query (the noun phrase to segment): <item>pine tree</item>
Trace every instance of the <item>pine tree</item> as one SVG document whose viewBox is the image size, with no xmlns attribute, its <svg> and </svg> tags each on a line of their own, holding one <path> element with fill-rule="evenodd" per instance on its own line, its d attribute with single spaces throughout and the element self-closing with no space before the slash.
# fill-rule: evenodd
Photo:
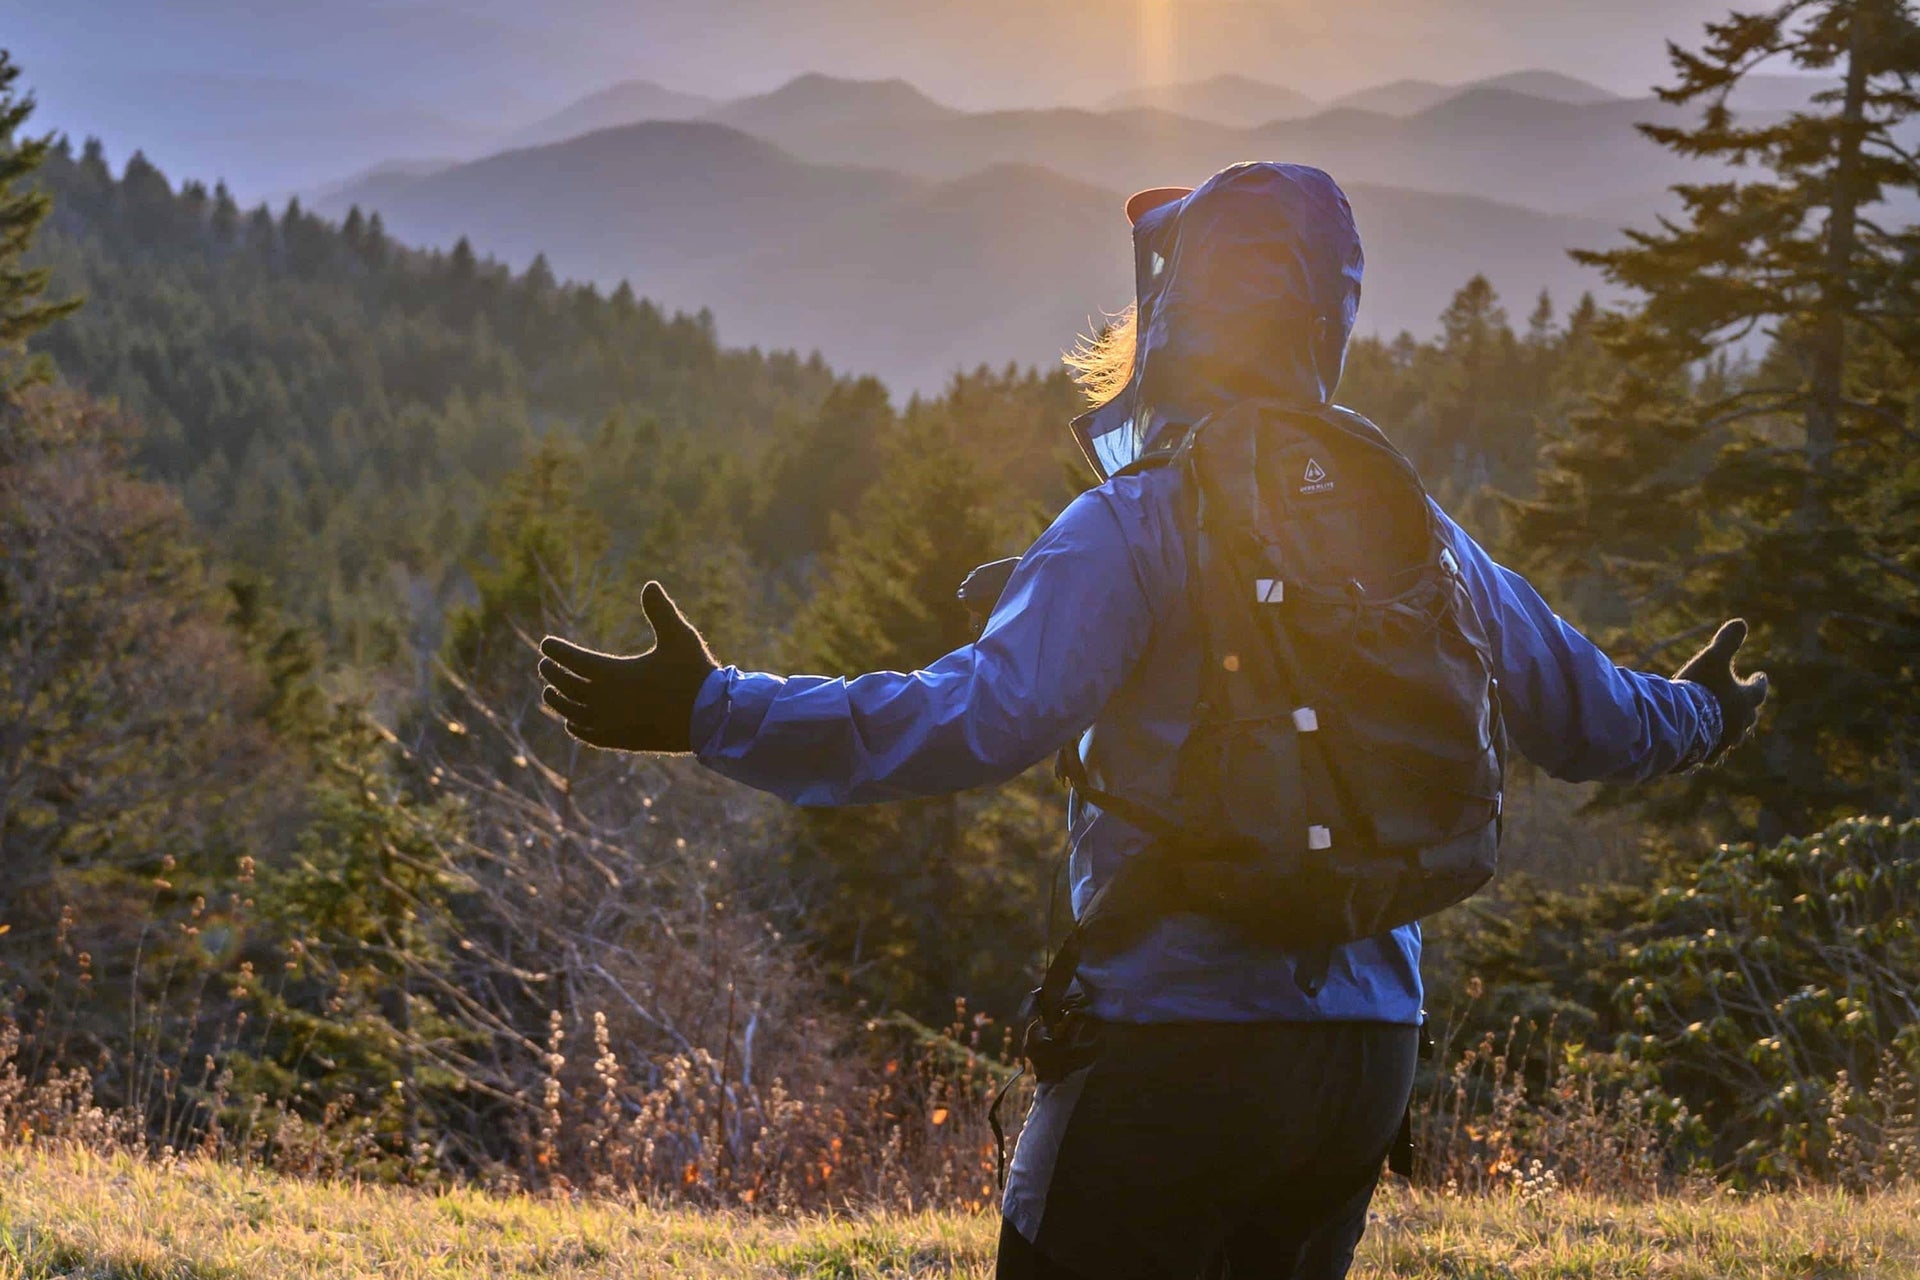
<svg viewBox="0 0 1920 1280">
<path fill-rule="evenodd" d="M 1552 401 L 1570 406 L 1586 404 L 1605 381 L 1611 363 L 1597 341 L 1596 332 L 1601 313 L 1594 296 L 1589 292 L 1583 295 L 1568 316 L 1558 339 L 1552 369 L 1548 379 L 1548 388 Z"/>
<path fill-rule="evenodd" d="M 1516 393 L 1524 391 L 1519 378 L 1519 347 L 1497 293 L 1484 275 L 1476 275 L 1456 293 L 1441 317 L 1442 379 L 1434 397 L 1435 437 L 1429 446 L 1440 465 L 1430 479 L 1451 478 L 1452 497 L 1470 500 L 1515 469 L 1509 464 L 1516 452 L 1532 461 L 1531 423 L 1523 405 L 1514 404 Z"/>
<path fill-rule="evenodd" d="M 489 514 L 487 533 L 488 562 L 471 566 L 478 601 L 452 618 L 447 653 L 453 667 L 488 691 L 525 683 L 524 672 L 531 661 L 522 634 L 538 634 L 554 616 L 577 618 L 597 603 L 609 533 L 602 522 L 581 504 L 583 462 L 578 445 L 555 435 L 542 441 L 508 482 Z"/>
<path fill-rule="evenodd" d="M 123 171 L 119 195 L 119 212 L 123 229 L 143 246 L 157 248 L 167 243 L 176 227 L 175 196 L 167 177 L 137 149 L 129 158 Z"/>
<path fill-rule="evenodd" d="M 79 299 L 43 300 L 50 273 L 44 268 L 26 266 L 24 260 L 38 230 L 52 210 L 51 198 L 40 189 L 16 190 L 16 185 L 31 178 L 53 148 L 51 137 L 28 138 L 20 134 L 35 107 L 34 100 L 14 89 L 20 73 L 7 50 L 0 49 L 0 397 L 9 398 L 21 388 L 46 376 L 46 361 L 25 358 L 24 349 L 28 337 L 78 307 Z"/>
<path fill-rule="evenodd" d="M 1025 932 L 1044 895 L 1045 839 L 1024 839 L 992 810 L 991 796 L 944 796 L 895 805 L 803 811 L 796 823 L 796 873 L 818 891 L 803 923 L 857 994 L 929 1019 L 943 1016 L 955 995 L 968 994 L 1009 1011 L 1032 958 L 1027 949 L 998 945 Z M 796 665 L 802 670 L 851 675 L 873 670 L 913 671 L 967 641 L 970 633 L 954 590 L 971 566 L 1002 551 L 983 474 L 932 419 L 904 423 L 889 442 L 885 466 L 851 520 L 837 519 L 820 586 L 795 623 Z"/>
<path fill-rule="evenodd" d="M 1629 366 L 1553 450 L 1539 500 L 1518 510 L 1517 541 L 1560 572 L 1604 577 L 1631 614 L 1629 659 L 1674 663 L 1726 615 L 1745 615 L 1757 627 L 1752 659 L 1771 670 L 1779 692 L 1762 747 L 1735 755 L 1727 769 L 1694 775 L 1679 798 L 1686 813 L 1717 800 L 1770 834 L 1804 830 L 1849 809 L 1912 807 L 1920 742 L 1920 671 L 1920 525 L 1912 459 L 1920 374 L 1920 228 L 1901 221 L 1920 187 L 1920 164 L 1908 146 L 1920 102 L 1920 34 L 1910 0 L 1793 0 L 1708 25 L 1703 48 L 1670 50 L 1678 81 L 1662 99 L 1704 108 L 1694 126 L 1642 126 L 1647 136 L 1679 154 L 1717 163 L 1723 176 L 1676 188 L 1683 211 L 1613 250 L 1579 255 L 1644 301 L 1597 326 L 1603 343 Z M 1740 119 L 1726 97 L 1757 66 L 1841 76 L 1806 109 L 1781 118 Z M 1769 344 L 1757 366 L 1726 362 L 1754 338 Z"/>
<path fill-rule="evenodd" d="M 386 1149 L 405 1151 L 425 1133 L 445 1136 L 451 1115 L 465 1107 L 460 1066 L 483 1038 L 444 1015 L 445 1004 L 430 997 L 444 988 L 460 924 L 452 909 L 460 889 L 472 883 L 447 854 L 470 839 L 459 802 L 444 794 L 417 797 L 399 770 L 385 734 L 357 711 L 339 707 L 316 744 L 310 818 L 291 857 L 265 871 L 259 893 L 269 937 L 300 939 L 274 981 L 246 980 L 253 1016 L 262 1020 L 258 1037 L 228 1057 L 240 1096 L 258 1093 L 309 1106 L 316 1097 L 336 1106 L 346 1103 Z"/>
<path fill-rule="evenodd" d="M 77 164 L 77 178 L 75 195 L 82 201 L 97 205 L 109 198 L 113 193 L 115 182 L 105 156 L 104 145 L 98 137 L 88 137 L 83 145 L 81 156 Z"/>
<path fill-rule="evenodd" d="M 238 233 L 240 218 L 238 207 L 225 183 L 217 182 L 214 191 L 214 202 L 209 224 L 211 233 L 216 244 L 222 246 L 232 244 Z"/>
<path fill-rule="evenodd" d="M 833 387 L 813 421 L 783 433 L 775 445 L 753 521 L 752 535 L 755 550 L 768 564 L 787 565 L 809 561 L 825 547 L 831 517 L 853 511 L 879 472 L 881 442 L 895 421 L 885 386 L 870 376 Z"/>
<path fill-rule="evenodd" d="M 385 265 L 388 247 L 383 220 L 379 212 L 375 211 L 370 217 L 361 249 L 362 256 L 368 266 L 377 269 Z"/>
</svg>

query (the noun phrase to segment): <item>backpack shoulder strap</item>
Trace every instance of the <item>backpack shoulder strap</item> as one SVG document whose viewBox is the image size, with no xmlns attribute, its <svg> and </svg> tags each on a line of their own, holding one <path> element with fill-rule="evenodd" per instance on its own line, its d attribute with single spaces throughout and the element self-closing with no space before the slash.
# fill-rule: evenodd
<svg viewBox="0 0 1920 1280">
<path fill-rule="evenodd" d="M 1172 463 L 1197 427 L 1170 425 L 1147 451 L 1133 462 L 1115 472 L 1113 478 L 1119 478 L 1166 467 Z"/>
<path fill-rule="evenodd" d="M 1070 787 L 1073 792 L 1102 810 L 1111 813 L 1162 843 L 1178 841 L 1184 833 L 1178 824 L 1142 804 L 1095 787 L 1091 783 L 1080 755 L 1077 740 L 1062 747 L 1056 757 L 1055 776 Z"/>
</svg>

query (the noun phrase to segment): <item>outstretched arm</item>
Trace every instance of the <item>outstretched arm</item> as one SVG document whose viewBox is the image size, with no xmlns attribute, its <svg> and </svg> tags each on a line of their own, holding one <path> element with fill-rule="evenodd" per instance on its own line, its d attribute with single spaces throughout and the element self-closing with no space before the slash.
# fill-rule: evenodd
<svg viewBox="0 0 1920 1280">
<path fill-rule="evenodd" d="M 937 794 L 1003 782 L 1033 765 L 1086 728 L 1133 668 L 1151 633 L 1151 604 L 1108 495 L 1097 489 L 1076 499 L 1023 557 L 978 640 L 913 673 L 877 672 L 848 679 L 800 675 L 784 677 L 723 667 L 705 679 L 693 710 L 692 740 L 701 761 L 721 774 L 799 804 L 820 806 L 869 803 Z"/>
<path fill-rule="evenodd" d="M 1719 698 L 1703 684 L 1616 666 L 1596 645 L 1556 615 L 1524 577 L 1495 563 L 1475 541 L 1443 514 L 1442 519 L 1491 642 L 1508 731 L 1521 752 L 1552 775 L 1570 781 L 1632 782 L 1691 767 L 1714 755 L 1723 742 L 1723 717 Z"/>
</svg>

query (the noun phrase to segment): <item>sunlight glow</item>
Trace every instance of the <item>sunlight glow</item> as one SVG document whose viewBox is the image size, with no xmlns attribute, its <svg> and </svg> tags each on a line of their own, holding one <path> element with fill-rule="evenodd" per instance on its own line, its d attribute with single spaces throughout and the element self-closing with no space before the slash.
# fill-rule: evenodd
<svg viewBox="0 0 1920 1280">
<path fill-rule="evenodd" d="M 1148 85 L 1170 84 L 1174 78 L 1174 0 L 1136 0 L 1138 41 L 1136 56 L 1139 82 Z"/>
</svg>

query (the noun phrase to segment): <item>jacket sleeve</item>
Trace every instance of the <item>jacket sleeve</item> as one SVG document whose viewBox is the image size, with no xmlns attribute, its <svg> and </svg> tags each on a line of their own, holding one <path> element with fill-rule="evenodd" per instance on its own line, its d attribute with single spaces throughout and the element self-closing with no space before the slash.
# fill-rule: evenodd
<svg viewBox="0 0 1920 1280">
<path fill-rule="evenodd" d="M 1149 598 L 1120 521 L 1104 490 L 1093 490 L 1074 501 L 1023 557 L 978 640 L 913 673 L 877 672 L 849 678 L 751 673 L 728 667 L 709 675 L 696 701 L 691 729 L 700 762 L 730 778 L 804 806 L 852 805 L 932 795 L 1004 782 L 1083 732 L 1125 678 L 1148 643 L 1153 621 Z"/>
<path fill-rule="evenodd" d="M 1458 555 L 1469 590 L 1493 648 L 1502 707 L 1511 739 L 1526 757 L 1554 776 L 1569 781 L 1631 782 L 1689 768 L 1709 754 L 1722 732 L 1718 702 L 1705 687 L 1615 665 L 1597 646 L 1555 614 L 1526 579 L 1497 563 L 1469 536 L 1442 513 L 1443 531 Z"/>
</svg>

